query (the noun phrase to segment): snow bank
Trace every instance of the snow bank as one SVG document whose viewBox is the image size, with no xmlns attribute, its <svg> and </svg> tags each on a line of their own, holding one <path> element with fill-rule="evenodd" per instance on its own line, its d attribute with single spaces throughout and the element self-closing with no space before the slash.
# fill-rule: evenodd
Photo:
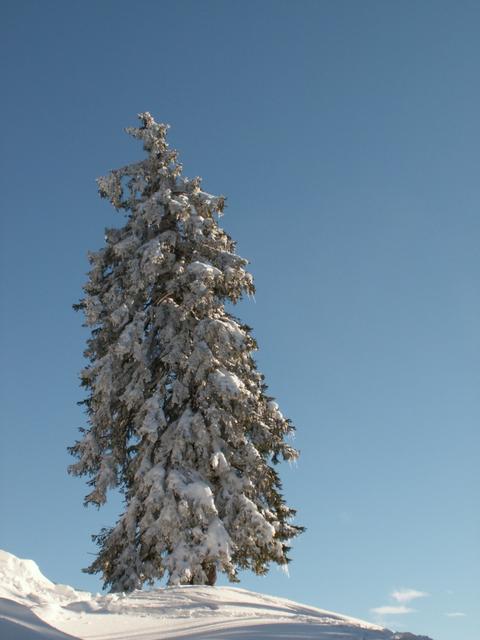
<svg viewBox="0 0 480 640">
<path fill-rule="evenodd" d="M 37 564 L 32 560 L 20 559 L 6 551 L 0 550 L 0 593 L 6 597 L 11 593 L 12 595 L 27 596 L 31 593 L 52 589 L 55 585 L 41 573 Z"/>
<path fill-rule="evenodd" d="M 43 621 L 37 616 L 26 606 L 11 600 L 0 598 L 0 638 L 3 640 L 68 640 L 74 637 L 63 633 Z"/>
<path fill-rule="evenodd" d="M 73 600 L 89 600 L 93 597 L 91 593 L 77 591 L 70 586 L 53 583 L 42 574 L 38 566 L 33 560 L 21 559 L 5 551 L 0 550 L 0 597 L 31 606 L 43 605 L 50 606 L 60 606 Z"/>
<path fill-rule="evenodd" d="M 373 624 L 331 612 L 304 605 L 288 600 L 228 587 L 184 586 L 122 594 L 96 595 L 75 590 L 69 586 L 57 585 L 44 577 L 34 561 L 21 559 L 0 550 L 0 639 L 5 640 L 67 640 L 73 638 L 88 640 L 273 640 L 281 639 L 333 640 L 423 640 L 419 637 L 408 634 L 398 634 Z"/>
</svg>

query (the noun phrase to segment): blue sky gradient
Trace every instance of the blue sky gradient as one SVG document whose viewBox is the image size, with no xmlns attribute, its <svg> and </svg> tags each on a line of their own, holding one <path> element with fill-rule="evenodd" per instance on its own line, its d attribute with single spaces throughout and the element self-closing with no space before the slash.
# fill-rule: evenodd
<svg viewBox="0 0 480 640">
<path fill-rule="evenodd" d="M 49 578 L 92 590 L 101 588 L 97 578 L 81 574 L 95 550 L 88 536 L 114 521 L 120 507 L 118 499 L 99 511 L 83 509 L 84 482 L 66 476 L 67 452 L 85 418 L 75 403 L 83 397 L 77 380 L 87 333 L 71 306 L 80 297 L 88 266 L 86 252 L 102 246 L 104 227 L 123 224 L 122 217 L 97 196 L 94 178 L 142 156 L 141 146 L 122 132 L 144 109 L 171 125 L 170 144 L 179 150 L 186 175 L 202 175 L 206 190 L 229 197 L 223 225 L 237 241 L 239 253 L 250 260 L 257 287 L 256 301 L 243 301 L 235 312 L 252 327 L 260 346 L 257 361 L 283 412 L 294 420 L 302 456 L 295 467 L 282 469 L 286 494 L 308 531 L 294 542 L 289 578 L 274 568 L 265 579 L 246 574 L 240 585 L 445 640 L 475 640 L 479 633 L 480 267 L 479 257 L 480 3 L 472 1 L 271 1 L 90 2 L 17 0 L 3 3 L 0 17 L 2 65 L 1 272 L 1 489 L 0 548 L 36 560 Z M 392 616 L 371 609 L 402 604 L 389 594 L 405 587 L 430 594 L 402 603 L 416 611 Z"/>
</svg>

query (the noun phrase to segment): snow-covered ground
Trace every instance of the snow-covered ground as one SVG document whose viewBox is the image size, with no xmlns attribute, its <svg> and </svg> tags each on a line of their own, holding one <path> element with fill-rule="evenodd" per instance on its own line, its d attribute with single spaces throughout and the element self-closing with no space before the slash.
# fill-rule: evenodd
<svg viewBox="0 0 480 640">
<path fill-rule="evenodd" d="M 133 593 L 129 595 L 119 594 L 102 595 L 79 591 L 68 586 L 54 584 L 43 575 L 34 561 L 21 559 L 0 549 L 0 640 L 66 640 L 73 637 L 87 640 L 159 640 L 175 638 L 181 640 L 301 640 L 427 640 L 422 637 L 403 633 L 396 634 L 382 627 L 356 619 L 296 603 L 292 601 L 251 592 L 239 588 L 194 586 L 174 587 Z"/>
</svg>

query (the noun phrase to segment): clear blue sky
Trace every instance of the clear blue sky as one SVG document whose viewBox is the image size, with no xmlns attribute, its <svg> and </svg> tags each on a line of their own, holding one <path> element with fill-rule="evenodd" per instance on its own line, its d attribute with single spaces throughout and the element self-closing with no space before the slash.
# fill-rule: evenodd
<svg viewBox="0 0 480 640">
<path fill-rule="evenodd" d="M 94 178 L 142 156 L 140 146 L 122 132 L 144 109 L 171 126 L 170 143 L 179 150 L 187 176 L 202 175 L 206 189 L 229 197 L 224 226 L 238 242 L 239 253 L 250 259 L 257 286 L 256 302 L 243 302 L 237 312 L 253 329 L 260 346 L 258 362 L 284 413 L 293 419 L 302 455 L 296 468 L 283 468 L 286 493 L 308 531 L 294 543 L 290 578 L 274 568 L 266 579 L 246 574 L 241 585 L 446 640 L 475 640 L 479 637 L 480 439 L 480 174 L 480 4 L 475 1 L 269 1 L 91 2 L 10 0 L 1 9 L 2 100 L 1 237 L 1 414 L 2 418 L 0 546 L 20 556 L 34 558 L 51 579 L 97 591 L 100 582 L 79 570 L 91 562 L 90 534 L 115 521 L 119 502 L 98 511 L 81 506 L 86 484 L 66 475 L 67 450 L 85 419 L 76 402 L 82 398 L 77 376 L 87 335 L 71 306 L 80 297 L 87 267 L 86 252 L 102 245 L 104 227 L 123 224 L 121 216 L 97 197 Z M 414 613 L 391 615 L 374 613 L 373 608 L 402 605 L 389 594 L 404 587 L 431 594 L 405 603 Z"/>
</svg>

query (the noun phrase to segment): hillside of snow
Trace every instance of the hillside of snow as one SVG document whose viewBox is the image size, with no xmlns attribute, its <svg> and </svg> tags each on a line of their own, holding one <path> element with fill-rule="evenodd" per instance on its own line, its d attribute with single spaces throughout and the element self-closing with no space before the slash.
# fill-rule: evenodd
<svg viewBox="0 0 480 640">
<path fill-rule="evenodd" d="M 122 594 L 101 595 L 78 591 L 68 586 L 54 584 L 44 576 L 34 561 L 21 559 L 0 549 L 0 639 L 5 640 L 65 640 L 73 638 L 88 640 L 243 640 L 311 639 L 322 640 L 430 640 L 422 636 L 394 632 L 370 623 L 279 598 L 228 587 L 186 586 L 134 592 L 128 595 Z"/>
</svg>

